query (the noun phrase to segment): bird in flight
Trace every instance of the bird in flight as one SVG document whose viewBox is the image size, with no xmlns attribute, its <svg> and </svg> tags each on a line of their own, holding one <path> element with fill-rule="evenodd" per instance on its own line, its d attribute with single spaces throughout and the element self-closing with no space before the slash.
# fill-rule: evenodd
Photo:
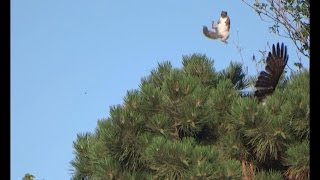
<svg viewBox="0 0 320 180">
<path fill-rule="evenodd" d="M 207 26 L 203 26 L 203 34 L 207 37 L 211 39 L 220 39 L 222 42 L 227 43 L 227 41 L 225 41 L 229 38 L 230 26 L 230 19 L 228 15 L 227 16 L 227 11 L 222 11 L 217 25 L 214 24 L 214 21 L 212 21 L 212 27 L 213 31 L 210 31 Z"/>
<path fill-rule="evenodd" d="M 260 102 L 263 101 L 266 96 L 271 95 L 274 91 L 277 85 L 286 65 L 289 57 L 287 53 L 287 48 L 282 42 L 281 47 L 279 43 L 277 43 L 276 47 L 273 43 L 272 49 L 272 52 L 269 52 L 267 57 L 266 62 L 265 70 L 261 71 L 256 82 L 255 87 L 254 95 Z"/>
</svg>

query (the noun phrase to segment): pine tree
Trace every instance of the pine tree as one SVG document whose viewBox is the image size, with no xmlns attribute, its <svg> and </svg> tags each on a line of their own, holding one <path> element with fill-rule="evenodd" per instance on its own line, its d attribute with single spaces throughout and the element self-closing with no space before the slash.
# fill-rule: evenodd
<svg viewBox="0 0 320 180">
<path fill-rule="evenodd" d="M 22 179 L 23 180 L 34 180 L 35 176 L 29 173 L 26 173 Z"/>
<path fill-rule="evenodd" d="M 243 96 L 241 90 L 245 89 L 249 84 L 241 64 L 233 63 L 225 70 L 218 72 L 213 68 L 213 61 L 204 55 L 198 54 L 182 57 L 182 69 L 173 68 L 169 61 L 160 63 L 156 69 L 152 70 L 150 75 L 142 79 L 138 90 L 127 91 L 123 104 L 110 107 L 110 117 L 98 121 L 95 133 L 80 133 L 74 143 L 75 157 L 71 163 L 73 167 L 73 179 L 89 179 L 93 180 L 108 179 L 253 179 L 309 179 L 309 122 L 310 118 L 309 101 L 309 72 L 305 71 L 291 75 L 283 86 L 276 89 L 273 95 L 267 97 L 267 102 L 265 106 L 252 96 Z"/>
</svg>

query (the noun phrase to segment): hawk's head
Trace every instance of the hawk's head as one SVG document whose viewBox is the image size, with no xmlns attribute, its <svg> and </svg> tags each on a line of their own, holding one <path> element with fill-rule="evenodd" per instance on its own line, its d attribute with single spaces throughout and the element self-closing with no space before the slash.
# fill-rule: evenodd
<svg viewBox="0 0 320 180">
<path fill-rule="evenodd" d="M 227 17 L 227 11 L 222 11 L 221 13 L 221 17 L 224 17 L 222 18 Z"/>
</svg>

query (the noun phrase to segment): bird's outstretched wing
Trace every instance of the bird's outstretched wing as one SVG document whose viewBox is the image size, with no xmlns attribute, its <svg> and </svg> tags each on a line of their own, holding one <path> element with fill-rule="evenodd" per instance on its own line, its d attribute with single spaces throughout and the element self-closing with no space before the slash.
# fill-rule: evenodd
<svg viewBox="0 0 320 180">
<path fill-rule="evenodd" d="M 271 95 L 274 91 L 283 72 L 288 60 L 287 49 L 287 47 L 282 43 L 280 48 L 279 42 L 278 44 L 277 42 L 277 46 L 273 45 L 272 48 L 272 54 L 270 51 L 266 60 L 266 66 L 264 71 L 260 72 L 260 75 L 258 76 L 258 80 L 256 81 L 255 88 L 254 96 L 258 98 L 259 101 L 262 101 L 267 95 Z"/>
<path fill-rule="evenodd" d="M 203 26 L 203 34 L 207 37 L 211 39 L 216 39 L 221 38 L 218 34 L 217 32 L 212 31 L 208 30 L 207 26 Z"/>
</svg>

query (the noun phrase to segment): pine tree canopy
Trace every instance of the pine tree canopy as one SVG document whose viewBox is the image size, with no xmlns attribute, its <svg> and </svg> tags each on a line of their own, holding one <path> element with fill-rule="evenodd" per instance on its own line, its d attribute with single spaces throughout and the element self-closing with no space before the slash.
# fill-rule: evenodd
<svg viewBox="0 0 320 180">
<path fill-rule="evenodd" d="M 254 95 L 243 96 L 240 91 L 250 85 L 240 63 L 231 63 L 225 70 L 219 71 L 214 70 L 214 61 L 202 54 L 194 54 L 182 58 L 182 68 L 173 68 L 170 62 L 162 62 L 146 77 L 142 79 L 138 89 L 128 91 L 122 105 L 115 105 L 110 108 L 110 117 L 98 121 L 95 132 L 89 133 L 79 133 L 74 143 L 75 156 L 71 163 L 73 170 L 73 180 L 88 179 L 92 180 L 162 179 L 175 180 L 182 179 L 309 179 L 309 122 L 310 118 L 309 95 L 309 74 L 308 70 L 291 74 L 286 82 L 280 87 L 275 89 L 272 95 L 266 97 L 267 102 L 264 106 Z"/>
</svg>

